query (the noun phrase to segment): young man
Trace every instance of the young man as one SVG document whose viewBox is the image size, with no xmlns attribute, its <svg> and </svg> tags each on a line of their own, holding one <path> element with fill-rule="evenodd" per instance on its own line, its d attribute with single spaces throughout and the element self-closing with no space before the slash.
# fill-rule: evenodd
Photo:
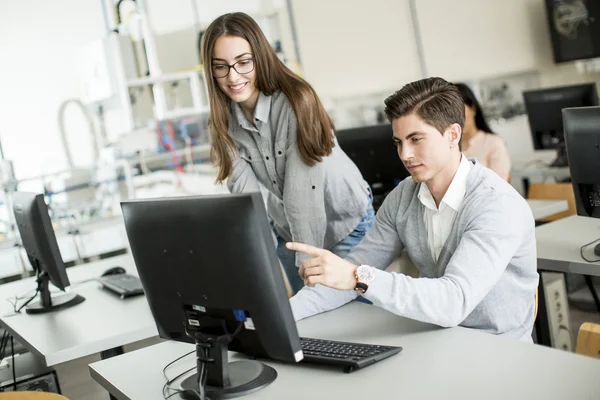
<svg viewBox="0 0 600 400">
<path fill-rule="evenodd" d="M 534 220 L 526 201 L 502 178 L 473 159 L 462 156 L 460 145 L 465 109 L 461 94 L 455 86 L 440 78 L 430 78 L 408 84 L 385 100 L 385 112 L 392 125 L 399 156 L 411 175 L 390 193 L 377 213 L 375 225 L 345 260 L 327 251 L 299 243 L 287 243 L 289 249 L 305 253 L 313 258 L 303 263 L 299 272 L 307 286 L 290 300 L 294 316 L 298 320 L 339 307 L 361 294 L 375 305 L 401 316 L 446 327 L 459 325 L 531 342 L 535 303 L 534 297 L 538 282 Z M 383 270 L 403 252 L 407 252 L 420 273 L 419 279 Z"/>
</svg>

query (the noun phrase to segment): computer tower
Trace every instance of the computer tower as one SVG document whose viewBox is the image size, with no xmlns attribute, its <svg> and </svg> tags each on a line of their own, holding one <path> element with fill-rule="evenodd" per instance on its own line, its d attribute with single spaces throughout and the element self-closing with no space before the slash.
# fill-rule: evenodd
<svg viewBox="0 0 600 400">
<path fill-rule="evenodd" d="M 546 309 L 550 331 L 550 338 L 552 347 L 570 352 L 572 351 L 572 342 L 569 318 L 569 306 L 566 287 L 563 273 L 557 273 L 543 272 L 541 276 L 545 293 L 546 305 Z"/>
</svg>

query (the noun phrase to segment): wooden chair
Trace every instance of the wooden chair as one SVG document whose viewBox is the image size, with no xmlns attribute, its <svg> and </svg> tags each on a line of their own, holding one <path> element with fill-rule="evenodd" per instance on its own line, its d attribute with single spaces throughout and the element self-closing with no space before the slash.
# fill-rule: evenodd
<svg viewBox="0 0 600 400">
<path fill-rule="evenodd" d="M 69 400 L 68 398 L 58 394 L 48 393 L 47 392 L 35 392 L 10 392 L 0 393 L 0 400 Z"/>
<path fill-rule="evenodd" d="M 593 323 L 589 322 L 585 322 L 580 327 L 577 339 L 576 352 L 578 354 L 584 355 L 600 359 L 600 325 Z"/>
<path fill-rule="evenodd" d="M 545 200 L 566 200 L 568 204 L 568 210 L 540 219 L 543 222 L 548 222 L 563 218 L 568 216 L 577 214 L 575 198 L 571 183 L 533 183 L 529 186 L 528 193 L 528 199 Z"/>
</svg>

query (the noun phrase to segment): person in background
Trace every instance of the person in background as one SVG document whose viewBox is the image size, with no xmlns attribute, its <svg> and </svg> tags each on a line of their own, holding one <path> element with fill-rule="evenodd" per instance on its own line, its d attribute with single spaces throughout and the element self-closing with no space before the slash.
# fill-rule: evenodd
<svg viewBox="0 0 600 400">
<path fill-rule="evenodd" d="M 510 176 L 510 168 L 511 166 L 507 148 L 503 139 L 493 133 L 487 122 L 483 111 L 476 97 L 469 87 L 463 83 L 455 84 L 458 88 L 463 98 L 465 105 L 465 123 L 463 132 L 462 145 L 463 153 L 468 157 L 474 157 L 484 166 L 496 172 L 499 176 L 508 181 Z"/>
<path fill-rule="evenodd" d="M 211 157 L 218 170 L 217 182 L 227 181 L 227 186 L 232 193 L 259 191 L 261 184 L 268 191 L 267 210 L 277 236 L 277 252 L 294 293 L 305 285 L 298 273 L 299 266 L 306 257 L 286 249 L 285 241 L 297 241 L 324 248 L 343 258 L 362 238 L 375 222 L 370 189 L 357 167 L 337 144 L 333 124 L 313 88 L 283 64 L 257 24 L 249 15 L 237 12 L 223 15 L 214 20 L 202 35 L 201 52 L 208 89 L 210 108 Z"/>
</svg>

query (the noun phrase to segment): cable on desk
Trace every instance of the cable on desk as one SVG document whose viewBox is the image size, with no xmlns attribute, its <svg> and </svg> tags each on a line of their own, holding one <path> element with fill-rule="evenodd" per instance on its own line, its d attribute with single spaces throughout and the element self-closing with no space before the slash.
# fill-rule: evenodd
<svg viewBox="0 0 600 400">
<path fill-rule="evenodd" d="M 166 382 L 163 386 L 162 391 L 163 397 L 165 400 L 170 398 L 175 395 L 187 392 L 192 392 L 198 396 L 198 398 L 202 399 L 200 392 L 188 389 L 182 390 L 178 389 L 174 389 L 170 387 L 171 384 L 186 374 L 196 369 L 196 367 L 190 368 L 171 379 L 167 376 L 166 372 L 168 368 L 185 357 L 195 353 L 195 349 L 181 356 L 170 362 L 164 367 L 162 372 Z M 174 391 L 168 395 L 167 391 Z"/>
<path fill-rule="evenodd" d="M 600 261 L 600 258 L 595 260 L 593 260 L 587 259 L 584 255 L 584 250 L 589 246 L 595 244 L 595 243 L 600 241 L 600 238 L 597 239 L 584 245 L 580 248 L 580 254 L 582 258 L 583 259 L 587 262 L 591 263 L 598 262 Z"/>
</svg>

